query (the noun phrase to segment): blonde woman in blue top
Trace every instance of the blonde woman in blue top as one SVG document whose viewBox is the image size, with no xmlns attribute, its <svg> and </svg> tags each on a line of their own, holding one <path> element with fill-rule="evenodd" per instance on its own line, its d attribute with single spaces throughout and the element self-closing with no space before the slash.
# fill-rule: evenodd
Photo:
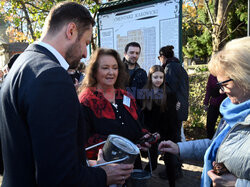
<svg viewBox="0 0 250 187">
<path fill-rule="evenodd" d="M 218 86 L 220 86 L 220 93 L 224 93 L 228 96 L 222 103 L 220 107 L 220 111 L 223 117 L 212 140 L 206 139 L 184 142 L 176 144 L 170 141 L 161 142 L 158 149 L 163 152 L 169 152 L 178 155 L 183 159 L 202 159 L 204 156 L 204 166 L 201 181 L 201 186 L 210 187 L 212 183 L 215 186 L 230 186 L 245 187 L 250 186 L 250 151 L 249 147 L 250 143 L 250 60 L 250 37 L 245 37 L 243 38 L 233 40 L 227 43 L 225 47 L 221 51 L 214 55 L 208 65 L 210 71 L 218 80 Z M 219 176 L 213 168 L 215 162 L 222 164 L 228 172 Z"/>
</svg>

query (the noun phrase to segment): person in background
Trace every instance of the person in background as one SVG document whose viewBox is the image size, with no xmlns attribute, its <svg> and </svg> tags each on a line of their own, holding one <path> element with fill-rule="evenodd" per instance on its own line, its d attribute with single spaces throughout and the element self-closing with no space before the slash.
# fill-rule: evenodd
<svg viewBox="0 0 250 187">
<path fill-rule="evenodd" d="M 0 139 L 0 175 L 3 175 L 4 168 L 3 163 L 2 153 L 1 142 L 1 137 Z M 0 70 L 0 91 L 2 86 L 2 85 L 4 77 L 4 74 L 2 70 Z"/>
<path fill-rule="evenodd" d="M 0 70 L 0 76 L 1 82 L 3 79 L 4 74 L 2 70 Z"/>
<path fill-rule="evenodd" d="M 86 66 L 84 63 L 79 63 L 77 70 L 80 74 L 80 75 L 79 83 L 80 85 L 83 80 L 85 76 L 85 72 Z"/>
<path fill-rule="evenodd" d="M 174 56 L 174 50 L 173 52 L 174 47 L 171 45 L 167 45 L 169 46 L 162 47 L 159 51 L 159 56 L 158 58 L 162 64 L 162 67 L 165 68 L 167 90 L 175 94 L 177 98 L 177 107 L 176 105 L 178 121 L 177 125 L 178 133 L 178 142 L 183 140 L 185 142 L 185 138 L 183 130 L 182 122 L 187 120 L 188 116 L 188 109 L 189 105 L 188 101 L 189 95 L 189 80 L 187 72 L 185 70 L 179 60 L 179 59 Z M 180 163 L 179 169 L 177 173 L 177 178 L 182 177 L 181 163 L 180 161 Z M 167 177 L 165 173 L 167 172 L 161 172 L 160 175 L 161 178 L 166 179 Z M 183 133 L 183 138 L 182 136 Z"/>
<path fill-rule="evenodd" d="M 8 65 L 7 63 L 5 66 L 4 64 L 4 67 L 2 69 L 4 75 L 3 77 L 4 79 L 7 75 L 9 70 Z"/>
<path fill-rule="evenodd" d="M 148 75 L 148 80 L 143 90 L 144 91 L 143 95 L 144 97 L 141 101 L 141 105 L 144 118 L 144 122 L 145 128 L 152 132 L 159 132 L 160 134 L 161 140 L 171 140 L 174 142 L 178 142 L 177 127 L 177 115 L 176 106 L 177 100 L 175 95 L 171 93 L 166 93 L 165 78 L 164 69 L 159 65 L 155 65 L 150 68 Z M 164 161 L 166 166 L 166 170 L 168 175 L 169 183 L 170 187 L 175 186 L 175 175 L 178 163 L 178 157 L 172 154 L 164 154 Z M 152 170 L 155 170 L 157 168 L 158 152 L 158 145 L 154 143 L 150 149 L 150 153 L 152 166 Z M 149 171 L 149 163 L 145 169 Z"/>
<path fill-rule="evenodd" d="M 204 164 L 201 182 L 201 186 L 207 187 L 214 186 L 230 186 L 243 187 L 250 186 L 250 150 L 249 148 L 250 142 L 250 65 L 249 61 L 250 57 L 250 37 L 243 37 L 245 38 L 235 39 L 227 43 L 221 51 L 214 55 L 208 65 L 209 70 L 212 75 L 216 77 L 219 82 L 217 84 L 220 88 L 220 93 L 226 94 L 227 98 L 220 104 L 220 112 L 223 117 L 212 140 L 208 139 L 204 139 L 185 142 L 174 143 L 170 141 L 161 142 L 159 146 L 159 151 L 172 153 L 178 155 L 183 159 L 204 159 Z M 218 163 L 221 169 L 219 171 Z"/>
<path fill-rule="evenodd" d="M 80 62 L 77 67 L 69 67 L 69 69 L 67 70 L 73 82 L 76 89 L 77 91 L 78 89 L 79 88 L 84 77 L 84 76 L 83 72 L 85 68 L 85 64 Z"/>
<path fill-rule="evenodd" d="M 4 78 L 4 74 L 2 70 L 0 70 L 0 89 L 2 84 Z"/>
<path fill-rule="evenodd" d="M 67 71 L 71 78 L 76 90 L 78 90 L 78 89 L 80 85 L 79 81 L 80 79 L 81 74 L 79 73 L 81 72 L 77 71 L 77 66 L 76 68 L 74 64 L 73 66 L 69 66 L 69 67 Z"/>
<path fill-rule="evenodd" d="M 4 67 L 3 69 L 5 69 L 3 71 L 4 75 L 3 79 L 6 77 L 9 71 L 14 63 L 18 57 L 19 57 L 20 53 L 15 53 L 17 54 L 12 55 L 8 62 Z"/>
<path fill-rule="evenodd" d="M 14 63 L 20 55 L 20 53 L 15 53 L 17 54 L 12 55 L 8 63 L 8 69 L 10 70 Z"/>
<path fill-rule="evenodd" d="M 80 72 L 76 69 L 78 68 L 73 67 L 75 68 L 71 67 L 69 67 L 67 71 L 68 71 L 68 75 L 69 74 L 71 78 L 73 83 L 75 84 L 79 82 L 80 78 Z"/>
<path fill-rule="evenodd" d="M 87 47 L 91 41 L 93 27 L 95 22 L 90 13 L 84 6 L 74 2 L 61 2 L 52 8 L 46 19 L 41 39 L 28 47 L 17 59 L 13 65 L 4 82 L 0 94 L 0 129 L 1 141 L 4 165 L 3 187 L 14 186 L 23 186 L 27 187 L 42 186 L 80 186 L 99 187 L 114 184 L 124 184 L 126 178 L 128 178 L 133 168 L 133 164 L 113 164 L 96 168 L 87 167 L 84 146 L 85 133 L 86 131 L 83 115 L 76 91 L 71 79 L 67 72 L 69 65 L 77 67 L 81 58 L 86 58 L 87 54 Z M 99 153 L 99 163 L 104 162 L 101 151 Z"/>
<path fill-rule="evenodd" d="M 90 146 L 105 140 L 111 134 L 121 135 L 136 144 L 137 141 L 144 136 L 144 132 L 142 131 L 142 127 L 139 108 L 137 108 L 135 100 L 131 94 L 124 90 L 124 86 L 126 74 L 124 63 L 121 61 L 119 53 L 112 49 L 107 49 L 99 48 L 92 55 L 86 72 L 86 76 L 80 89 L 79 99 L 85 114 L 85 119 L 88 126 L 88 144 L 85 146 Z M 98 151 L 102 146 L 100 146 L 87 152 L 88 159 L 96 159 Z M 136 168 L 141 168 L 140 160 L 134 164 Z M 145 147 L 137 145 L 144 150 L 150 145 L 147 142 Z"/>
<path fill-rule="evenodd" d="M 1 145 L 1 141 L 0 142 L 0 175 L 3 175 L 3 167 L 4 169 L 3 165 L 2 152 Z M 0 89 L 1 91 L 2 82 L 3 84 L 4 74 L 2 70 L 0 70 L 0 71 Z M 1 140 L 1 138 L 0 139 Z"/>
<path fill-rule="evenodd" d="M 142 89 L 146 83 L 147 81 L 147 75 L 146 71 L 142 68 L 141 68 L 139 64 L 137 63 L 141 52 L 141 47 L 139 43 L 135 42 L 131 42 L 126 45 L 124 55 L 123 62 L 125 63 L 127 71 L 129 74 L 129 79 L 127 84 L 126 82 L 127 91 L 128 91 L 133 95 L 136 100 L 137 98 L 137 90 Z"/>
<path fill-rule="evenodd" d="M 220 94 L 219 91 L 220 90 L 217 84 L 217 78 L 211 74 L 210 73 L 208 80 L 206 88 L 206 93 L 204 101 L 205 109 L 207 112 L 207 121 L 206 125 L 207 137 L 210 139 L 212 139 L 215 132 L 215 126 L 218 118 L 220 114 L 219 109 L 221 102 L 226 98 L 226 94 Z"/>
</svg>

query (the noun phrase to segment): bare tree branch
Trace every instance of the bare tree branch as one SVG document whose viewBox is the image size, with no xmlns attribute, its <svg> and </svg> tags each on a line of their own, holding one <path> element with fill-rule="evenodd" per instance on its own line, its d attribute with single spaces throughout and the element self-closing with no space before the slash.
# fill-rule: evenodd
<svg viewBox="0 0 250 187">
<path fill-rule="evenodd" d="M 26 7 L 24 2 L 22 1 L 24 0 L 20 0 L 19 3 L 21 4 L 22 8 L 21 8 L 23 11 L 25 15 L 25 19 L 27 20 L 27 29 L 29 30 L 33 40 L 36 40 L 36 38 L 34 34 L 34 30 L 33 30 L 31 21 Z"/>
<path fill-rule="evenodd" d="M 197 13 L 198 7 L 194 0 L 192 0 L 192 2 L 196 10 Z"/>
<path fill-rule="evenodd" d="M 208 4 L 207 0 L 204 0 L 206 7 L 206 8 L 208 12 L 209 17 L 212 25 L 214 25 L 214 21 L 215 22 L 210 10 Z"/>
<path fill-rule="evenodd" d="M 33 4 L 29 2 L 26 2 L 24 3 L 33 7 L 38 10 L 41 10 L 43 12 L 49 12 L 49 10 L 40 8 L 41 7 L 38 7 Z"/>
<path fill-rule="evenodd" d="M 221 40 L 220 44 L 224 42 L 230 35 L 231 34 L 238 30 L 241 25 L 244 24 L 243 22 L 241 23 L 229 34 L 224 38 Z"/>
<path fill-rule="evenodd" d="M 220 0 L 214 0 L 214 15 L 215 13 L 214 17 L 216 18 L 217 17 L 218 9 L 218 1 Z"/>
<path fill-rule="evenodd" d="M 100 4 L 102 2 L 99 0 L 93 0 L 96 4 Z"/>
<path fill-rule="evenodd" d="M 219 28 L 219 30 L 224 30 L 225 28 L 226 23 L 225 22 L 227 19 L 229 11 L 230 10 L 232 6 L 237 0 L 233 0 L 229 2 L 228 3 L 226 7 L 224 12 L 223 17 L 221 24 Z M 221 31 L 220 34 L 222 33 Z"/>
</svg>

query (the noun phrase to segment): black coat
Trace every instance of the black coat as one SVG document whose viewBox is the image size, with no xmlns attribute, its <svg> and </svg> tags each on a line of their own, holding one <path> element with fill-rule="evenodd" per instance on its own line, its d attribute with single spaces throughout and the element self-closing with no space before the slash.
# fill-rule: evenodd
<svg viewBox="0 0 250 187">
<path fill-rule="evenodd" d="M 167 89 L 171 92 L 175 94 L 176 94 L 177 99 L 181 104 L 180 108 L 177 112 L 178 117 L 178 121 L 186 121 L 188 117 L 188 113 L 189 101 L 188 103 L 189 95 L 189 80 L 187 72 L 185 70 L 177 58 L 173 57 L 174 58 L 168 58 L 166 64 L 165 70 L 166 76 L 166 81 Z"/>
<path fill-rule="evenodd" d="M 83 143 L 85 128 L 82 118 L 81 109 L 75 89 L 71 79 L 66 70 L 61 67 L 58 61 L 53 54 L 43 47 L 35 44 L 30 46 L 22 53 L 13 66 L 5 80 L 0 93 L 1 102 L 0 109 L 0 124 L 3 158 L 5 168 L 2 187 L 17 186 L 25 187 L 44 186 L 106 186 L 106 175 L 105 170 L 85 167 L 86 163 L 85 159 L 84 142 Z"/>
<path fill-rule="evenodd" d="M 138 90 L 142 89 L 145 85 L 147 81 L 147 74 L 145 70 L 140 67 L 138 63 L 137 63 L 133 73 L 132 75 L 129 75 L 128 63 L 124 57 L 123 61 L 125 64 L 127 72 L 129 76 L 129 79 L 125 86 L 126 86 L 127 91 L 131 93 L 135 99 L 139 99 L 137 94 L 138 92 Z"/>
<path fill-rule="evenodd" d="M 155 132 L 159 132 L 162 140 L 173 140 L 171 141 L 176 142 L 178 141 L 177 128 L 177 120 L 176 101 L 177 103 L 176 96 L 173 94 L 169 93 L 168 95 L 167 93 L 167 103 L 166 110 L 162 113 L 160 106 L 154 103 L 152 107 L 152 110 L 144 109 L 142 110 L 144 118 L 144 122 L 145 128 L 147 128 L 150 132 L 154 133 Z"/>
</svg>

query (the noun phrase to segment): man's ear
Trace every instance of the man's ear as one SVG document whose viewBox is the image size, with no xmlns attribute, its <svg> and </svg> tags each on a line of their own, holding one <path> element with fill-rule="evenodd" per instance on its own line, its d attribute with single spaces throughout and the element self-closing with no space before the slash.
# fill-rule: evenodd
<svg viewBox="0 0 250 187">
<path fill-rule="evenodd" d="M 70 40 L 75 39 L 73 38 L 77 37 L 77 33 L 78 35 L 76 24 L 72 22 L 68 23 L 66 30 L 66 38 Z"/>
</svg>

